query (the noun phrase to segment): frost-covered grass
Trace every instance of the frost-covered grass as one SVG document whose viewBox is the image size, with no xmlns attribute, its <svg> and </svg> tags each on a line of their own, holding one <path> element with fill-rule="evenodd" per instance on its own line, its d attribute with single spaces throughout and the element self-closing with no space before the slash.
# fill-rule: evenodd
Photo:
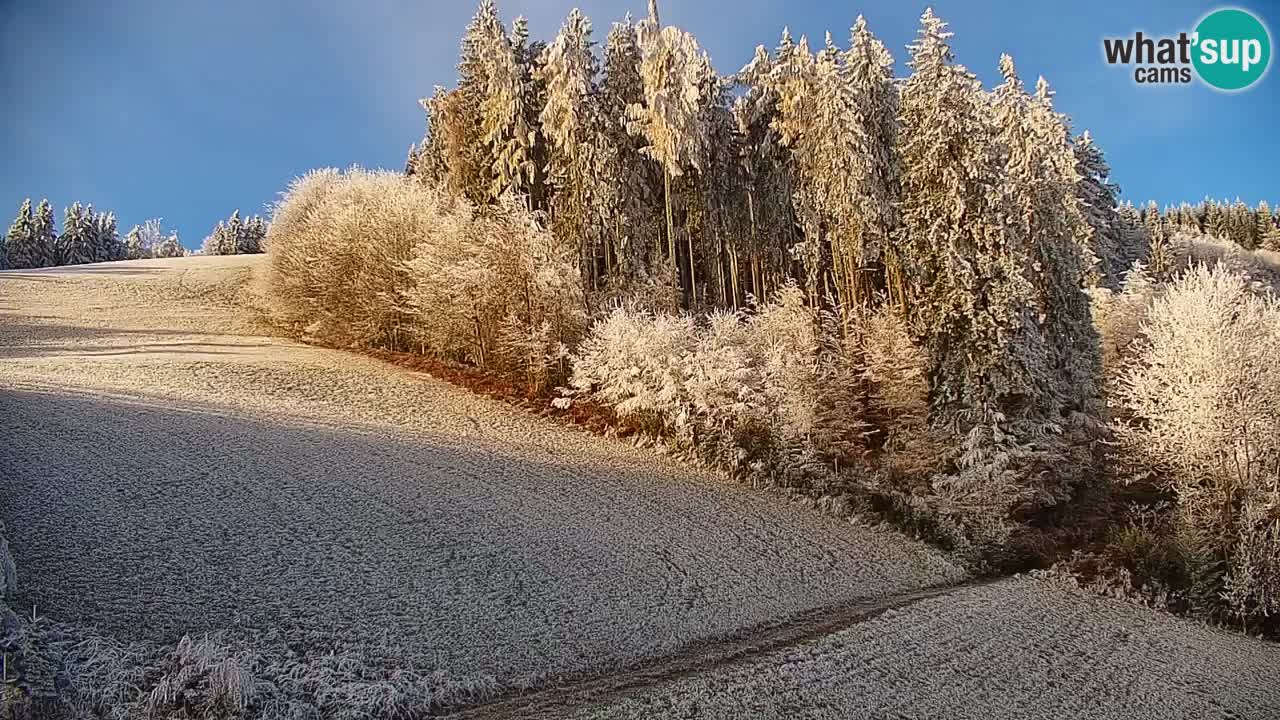
<svg viewBox="0 0 1280 720">
<path fill-rule="evenodd" d="M 272 666 L 334 683 L 333 707 L 398 707 L 423 701 L 432 682 L 441 685 L 431 701 L 494 687 L 506 693 L 578 673 L 603 673 L 668 655 L 687 645 L 826 606 L 961 581 L 966 572 L 941 553 L 893 532 L 849 524 L 726 482 L 722 475 L 672 461 L 656 451 L 581 432 L 369 358 L 262 336 L 236 301 L 265 267 L 266 257 L 239 256 L 147 261 L 0 275 L 7 303 L 0 311 L 0 435 L 0 519 L 22 528 L 14 549 L 23 565 L 22 607 L 93 631 L 61 631 L 68 642 L 96 638 L 76 665 L 84 668 L 84 695 L 145 704 L 155 689 L 184 687 L 191 703 L 236 702 L 225 680 L 239 677 L 247 697 L 322 702 L 307 680 L 285 682 Z M 325 669 L 330 650 L 339 658 L 358 658 L 363 667 Z M 399 696 L 395 668 L 412 669 Z M 180 653 L 175 642 L 186 634 L 194 645 Z M 207 634 L 219 650 L 200 647 Z"/>
</svg>

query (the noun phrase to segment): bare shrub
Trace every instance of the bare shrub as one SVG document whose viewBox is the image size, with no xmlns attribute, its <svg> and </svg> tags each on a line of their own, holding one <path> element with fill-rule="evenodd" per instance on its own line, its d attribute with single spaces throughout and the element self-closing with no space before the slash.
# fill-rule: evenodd
<svg viewBox="0 0 1280 720">
<path fill-rule="evenodd" d="M 1261 601 L 1249 577 L 1271 577 L 1271 571 L 1256 562 L 1257 543 L 1268 544 L 1268 525 L 1258 522 L 1259 510 L 1280 479 L 1280 326 L 1280 308 L 1244 276 L 1231 271 L 1226 264 L 1196 266 L 1184 273 L 1154 304 L 1133 358 L 1126 363 L 1117 384 L 1117 401 L 1133 418 L 1119 427 L 1120 438 L 1176 493 L 1180 531 L 1200 566 L 1220 568 L 1210 572 L 1230 585 L 1240 612 L 1262 611 L 1267 605 L 1248 605 Z M 1258 569 L 1254 575 L 1240 574 L 1247 566 Z"/>
<path fill-rule="evenodd" d="M 317 341 L 344 347 L 401 346 L 400 330 L 407 316 L 397 301 L 400 289 L 408 283 L 403 264 L 420 238 L 438 224 L 446 210 L 438 193 L 423 184 L 410 182 L 398 173 L 352 169 L 344 174 L 333 170 L 314 171 L 294 182 L 274 210 L 267 241 L 270 251 L 271 287 L 281 321 Z"/>
<path fill-rule="evenodd" d="M 1104 387 L 1108 385 L 1120 369 L 1122 361 L 1127 357 L 1134 343 L 1141 335 L 1142 325 L 1159 291 L 1159 286 L 1141 263 L 1137 262 L 1127 273 L 1118 291 L 1102 287 L 1088 288 L 1091 299 L 1092 316 L 1100 337 L 1102 369 Z"/>
<path fill-rule="evenodd" d="M 1248 250 L 1234 242 L 1205 234 L 1182 231 L 1173 235 L 1172 244 L 1176 258 L 1175 271 L 1183 271 L 1201 265 L 1212 267 L 1220 264 L 1231 272 L 1245 276 L 1280 292 L 1280 253 L 1266 250 Z"/>
<path fill-rule="evenodd" d="M 1245 500 L 1241 518 L 1238 543 L 1226 583 L 1226 597 L 1232 608 L 1239 616 L 1260 615 L 1265 618 L 1280 615 L 1280 491 L 1254 494 Z"/>
<path fill-rule="evenodd" d="M 777 292 L 773 301 L 748 312 L 717 311 L 703 319 L 619 308 L 597 323 L 574 355 L 573 389 L 612 406 L 624 417 L 646 417 L 734 469 L 770 470 L 785 464 L 804 466 L 861 457 L 874 435 L 888 435 L 868 421 L 875 417 L 901 429 L 924 423 L 927 400 L 924 353 L 911 341 L 903 322 L 887 310 L 871 314 L 851 327 L 850 335 L 842 340 L 835 322 L 821 321 L 798 288 L 787 286 Z"/>
<path fill-rule="evenodd" d="M 698 342 L 696 326 L 692 316 L 660 314 L 620 307 L 594 324 L 575 352 L 573 358 L 572 388 L 611 406 L 623 418 L 652 418 L 664 427 L 683 430 L 691 419 L 686 377 L 686 357 L 694 352 Z"/>
<path fill-rule="evenodd" d="M 583 333 L 586 323 L 585 299 L 575 250 L 544 229 L 533 216 L 510 200 L 481 214 L 463 201 L 454 201 L 417 240 L 410 260 L 403 264 L 407 281 L 400 295 L 412 318 L 410 329 L 422 350 L 450 359 L 466 361 L 483 368 L 526 371 L 535 387 L 545 385 L 549 371 L 561 369 L 569 348 Z"/>
</svg>

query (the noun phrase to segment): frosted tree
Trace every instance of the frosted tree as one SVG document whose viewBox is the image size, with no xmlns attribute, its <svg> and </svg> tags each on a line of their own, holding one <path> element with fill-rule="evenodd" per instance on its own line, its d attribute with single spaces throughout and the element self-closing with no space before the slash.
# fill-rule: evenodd
<svg viewBox="0 0 1280 720">
<path fill-rule="evenodd" d="M 97 239 L 97 231 L 92 206 L 86 207 L 76 202 L 64 209 L 63 229 L 57 243 L 58 264 L 63 265 L 94 263 L 98 256 Z"/>
<path fill-rule="evenodd" d="M 704 129 L 703 167 L 693 188 L 697 211 L 687 214 L 686 226 L 691 236 L 701 238 L 701 251 L 694 255 L 701 258 L 708 300 L 713 300 L 721 307 L 738 304 L 736 237 L 742 236 L 739 228 L 745 229 L 746 213 L 737 190 L 743 184 L 740 162 L 740 140 L 730 103 L 730 82 L 713 71 L 708 62 L 703 74 L 701 109 L 701 124 Z"/>
<path fill-rule="evenodd" d="M 627 108 L 644 102 L 644 88 L 639 69 L 640 53 L 636 37 L 636 27 L 629 14 L 622 22 L 613 24 L 606 41 L 602 76 L 599 89 L 600 132 L 595 134 L 597 163 L 596 170 L 602 179 L 598 188 L 606 234 L 614 241 L 615 265 L 621 278 L 635 280 L 641 270 L 647 271 L 657 266 L 659 250 L 655 242 L 662 231 L 654 224 L 662 219 L 653 210 L 657 204 L 658 184 L 657 165 L 641 153 L 642 140 L 627 133 Z"/>
<path fill-rule="evenodd" d="M 689 167 L 700 169 L 704 143 L 700 109 L 702 78 L 708 66 L 702 62 L 697 42 L 690 35 L 674 27 L 660 27 L 655 2 L 650 2 L 650 17 L 637 25 L 637 39 L 640 51 L 640 74 L 644 89 L 644 103 L 628 106 L 628 132 L 645 137 L 648 143 L 641 151 L 661 164 L 664 171 L 664 197 L 666 216 L 668 253 L 673 278 L 679 277 L 680 271 L 676 249 L 671 187 L 673 179 L 682 176 Z M 692 273 L 692 252 L 690 255 L 688 283 L 690 302 L 696 297 L 696 281 Z"/>
<path fill-rule="evenodd" d="M 225 221 L 219 221 L 211 233 L 204 239 L 200 252 L 205 255 L 232 255 L 236 254 L 241 223 L 238 209 Z"/>
<path fill-rule="evenodd" d="M 1120 205 L 1117 210 L 1118 226 L 1118 236 L 1120 240 L 1120 254 L 1123 259 L 1125 268 L 1131 268 L 1135 262 L 1140 261 L 1146 264 L 1149 258 L 1149 241 L 1140 213 L 1131 202 L 1127 201 Z"/>
<path fill-rule="evenodd" d="M 749 226 L 746 239 L 749 266 L 743 270 L 743 279 L 756 299 L 763 302 L 770 298 L 770 288 L 780 287 L 789 275 L 790 250 L 796 243 L 793 207 L 794 181 L 791 152 L 785 146 L 778 130 L 779 94 L 773 81 L 775 60 L 763 46 L 757 48 L 753 60 L 737 74 L 736 79 L 746 90 L 735 102 L 733 112 L 741 142 L 739 160 L 743 177 L 745 202 Z M 784 30 L 783 43 L 778 49 L 778 57 L 784 57 L 795 49 L 789 35 Z"/>
<path fill-rule="evenodd" d="M 1259 204 L 1257 221 L 1258 229 L 1259 243 L 1262 248 L 1274 252 L 1280 252 L 1280 219 L 1275 216 L 1267 203 L 1264 201 Z"/>
<path fill-rule="evenodd" d="M 93 242 L 96 262 L 106 262 L 124 259 L 125 255 L 125 249 L 119 237 L 116 217 L 113 212 L 93 214 Z"/>
<path fill-rule="evenodd" d="M 893 74 L 894 59 L 884 44 L 870 32 L 863 17 L 859 14 L 851 31 L 851 46 L 845 57 L 844 68 L 855 118 L 862 135 L 863 147 L 858 191 L 853 195 L 863 200 L 854 207 L 861 235 L 860 248 L 866 258 L 880 261 L 884 268 L 884 281 L 889 298 L 899 305 L 905 304 L 905 280 L 893 239 L 899 227 L 899 166 L 895 150 L 898 121 L 898 93 Z"/>
<path fill-rule="evenodd" d="M 48 199 L 42 199 L 35 211 L 33 226 L 35 248 L 42 266 L 52 266 L 57 264 L 57 251 L 58 241 L 55 224 L 53 207 Z"/>
<path fill-rule="evenodd" d="M 845 222 L 846 202 L 857 202 L 852 196 L 857 168 L 853 160 L 861 155 L 861 138 L 856 129 L 850 130 L 853 121 L 851 98 L 842 81 L 838 54 L 828 38 L 828 46 L 815 57 L 811 52 L 806 37 L 793 46 L 788 32 L 784 31 L 783 39 L 767 80 L 776 96 L 778 113 L 772 122 L 782 142 L 791 152 L 791 162 L 795 177 L 794 208 L 805 239 L 792 250 L 805 266 L 809 301 L 815 303 L 821 296 L 832 294 L 822 285 L 831 283 L 833 259 L 836 288 L 842 299 L 848 299 L 850 279 L 860 261 L 852 243 L 843 242 L 850 234 L 857 238 L 857 228 Z M 830 256 L 823 251 L 829 246 Z"/>
<path fill-rule="evenodd" d="M 490 198 L 497 199 L 510 192 L 527 195 L 535 175 L 533 152 L 537 132 L 529 122 L 525 106 L 527 74 L 523 63 L 527 33 L 523 18 L 518 18 L 515 27 L 522 46 L 514 46 L 504 33 L 493 33 L 480 48 L 481 59 L 485 67 L 488 91 L 480 106 L 481 132 L 493 162 L 489 192 Z"/>
<path fill-rule="evenodd" d="M 130 260 L 143 259 L 151 256 L 150 251 L 144 247 L 140 226 L 134 225 L 126 235 L 124 242 L 125 254 L 125 259 Z"/>
<path fill-rule="evenodd" d="M 902 89 L 899 143 L 902 165 L 903 258 L 911 283 L 911 318 L 914 331 L 929 353 L 931 398 L 940 417 L 975 416 L 979 423 L 1025 414 L 1027 399 L 1035 399 L 1044 373 L 1045 352 L 1034 329 L 1032 287 L 1026 276 L 1025 241 L 1004 221 L 1010 211 L 990 123 L 988 104 L 975 77 L 963 67 L 953 64 L 945 23 L 926 9 L 916 41 L 910 46 L 913 74 Z"/>
<path fill-rule="evenodd" d="M 1088 275 L 1090 284 L 1115 289 L 1119 287 L 1119 276 L 1136 257 L 1127 257 L 1122 250 L 1123 241 L 1117 207 L 1120 188 L 1110 180 L 1110 169 L 1101 150 L 1094 141 L 1089 132 L 1085 131 L 1074 140 L 1076 171 L 1080 177 L 1075 194 L 1083 206 L 1090 231 L 1089 245 L 1096 260 Z"/>
<path fill-rule="evenodd" d="M 1034 99 L 1027 94 L 1009 55 L 1001 55 L 1000 70 L 1004 81 L 994 92 L 994 108 L 1009 189 L 1012 213 L 1009 220 L 1017 234 L 1026 239 L 1030 265 L 1026 274 L 1033 284 L 1038 329 L 1049 348 L 1051 362 L 1046 369 L 1049 381 L 1039 388 L 1049 404 L 1037 409 L 1043 417 L 1060 416 L 1060 409 L 1069 408 L 1081 412 L 1096 402 L 1100 352 L 1086 294 L 1082 290 L 1087 268 L 1095 259 L 1085 255 L 1090 250 L 1090 229 L 1076 195 L 1079 179 L 1065 121 L 1053 110 L 1048 83 L 1040 77 Z"/>
<path fill-rule="evenodd" d="M 432 98 L 420 101 L 428 115 L 428 131 L 421 152 L 426 160 L 419 160 L 419 166 L 426 164 L 422 176 L 431 177 L 434 171 L 447 175 L 447 185 L 455 192 L 479 204 L 488 202 L 495 186 L 494 168 L 496 164 L 491 144 L 486 141 L 483 110 L 490 95 L 496 47 L 510 45 L 493 0 L 482 0 L 462 39 L 458 88 L 452 92 L 438 88 Z"/>
<path fill-rule="evenodd" d="M 264 243 L 268 228 L 266 223 L 259 215 L 255 215 L 241 224 L 235 238 L 235 254 L 254 254 L 264 252 Z"/>
<path fill-rule="evenodd" d="M 592 48 L 590 20 L 575 8 L 568 16 L 555 40 L 545 49 L 535 76 L 545 84 L 545 103 L 540 117 L 542 128 L 552 150 L 549 171 L 550 182 L 555 188 L 554 215 L 562 240 L 572 238 L 578 249 L 584 281 L 588 287 L 595 287 L 595 231 L 597 226 L 591 207 L 594 202 L 592 182 L 595 177 L 593 162 L 594 133 L 598 123 L 595 101 L 595 78 L 599 67 Z"/>
<path fill-rule="evenodd" d="M 17 215 L 7 231 L 5 246 L 7 267 L 11 269 L 30 269 L 45 266 L 43 255 L 36 238 L 33 215 L 30 198 L 26 198 L 21 205 Z"/>
<path fill-rule="evenodd" d="M 1150 201 L 1142 213 L 1142 229 L 1146 242 L 1147 257 L 1146 263 L 1152 276 L 1160 282 L 1168 281 L 1174 269 L 1175 257 L 1171 234 L 1154 201 Z"/>
<path fill-rule="evenodd" d="M 128 233 L 125 240 L 125 249 L 126 259 L 143 259 L 157 256 L 157 250 L 163 241 L 162 223 L 160 219 L 149 219 L 141 225 L 135 225 Z"/>
<path fill-rule="evenodd" d="M 156 248 L 154 256 L 158 258 L 167 258 L 182 257 L 187 253 L 182 246 L 176 233 L 171 233 L 160 242 Z"/>
</svg>

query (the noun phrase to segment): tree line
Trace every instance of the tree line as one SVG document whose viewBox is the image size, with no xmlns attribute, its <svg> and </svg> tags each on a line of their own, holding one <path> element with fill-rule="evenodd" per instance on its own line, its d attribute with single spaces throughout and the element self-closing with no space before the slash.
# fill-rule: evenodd
<svg viewBox="0 0 1280 720">
<path fill-rule="evenodd" d="M 1206 204 L 1189 212 L 1123 203 L 1103 152 L 1089 132 L 1075 133 L 1045 79 L 1024 85 L 1011 56 L 999 58 L 1000 83 L 989 89 L 953 57 L 946 23 L 926 10 L 899 78 L 892 54 L 858 17 L 843 48 L 829 34 L 818 49 L 788 33 L 732 76 L 719 75 L 690 33 L 662 24 L 654 1 L 643 20 L 615 22 L 599 49 L 589 19 L 574 9 L 551 43 L 533 41 L 522 18 L 504 26 L 492 0 L 483 0 L 463 36 L 458 84 L 426 98 L 427 132 L 410 150 L 404 173 L 317 170 L 296 181 L 274 210 L 268 236 L 275 319 L 315 343 L 428 354 L 527 381 L 530 392 L 557 393 L 560 406 L 587 399 L 753 481 L 816 492 L 848 492 L 952 548 L 998 563 L 1037 552 L 1084 513 L 1075 504 L 1113 478 L 1153 484 L 1175 504 L 1152 509 L 1164 522 L 1143 546 L 1184 552 L 1152 576 L 1196 606 L 1219 606 L 1228 593 L 1239 616 L 1279 613 L 1280 573 L 1260 560 L 1280 552 L 1274 473 L 1280 465 L 1280 413 L 1256 391 L 1259 348 L 1273 348 L 1274 303 L 1235 313 L 1243 293 L 1262 292 L 1280 266 L 1250 247 L 1266 246 L 1268 210 Z M 1164 362 L 1192 345 L 1204 348 L 1189 365 Z M 1176 428 L 1182 447 L 1165 444 L 1161 425 Z M 1176 319 L 1199 304 L 1201 319 L 1182 327 Z M 1229 457 L 1246 458 L 1245 472 L 1228 473 Z M 1137 576 L 1146 558 L 1134 557 L 1126 570 Z M 1247 394 L 1226 380 L 1251 377 Z"/>
<path fill-rule="evenodd" d="M 181 257 L 188 254 L 176 232 L 165 232 L 160 219 L 152 219 L 132 227 L 124 237 L 120 237 L 114 213 L 94 211 L 93 206 L 76 202 L 65 208 L 61 232 L 55 227 L 52 204 L 45 198 L 34 209 L 29 197 L 23 203 L 5 235 L 0 236 L 0 269 L 26 269 L 136 259 Z M 219 222 L 202 244 L 201 253 L 208 255 L 225 255 L 263 252 L 268 223 L 257 214 L 244 220 L 237 209 L 227 220 Z"/>
</svg>

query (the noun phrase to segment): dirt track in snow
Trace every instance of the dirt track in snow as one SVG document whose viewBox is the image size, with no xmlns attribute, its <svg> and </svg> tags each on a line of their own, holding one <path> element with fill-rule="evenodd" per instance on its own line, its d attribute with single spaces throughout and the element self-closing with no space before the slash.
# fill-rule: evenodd
<svg viewBox="0 0 1280 720">
<path fill-rule="evenodd" d="M 144 261 L 0 274 L 0 519 L 7 524 L 20 570 L 21 601 L 58 620 L 90 627 L 120 639 L 167 643 L 186 633 L 221 631 L 246 644 L 268 637 L 301 652 L 356 649 L 378 667 L 435 671 L 497 689 L 544 688 L 540 706 L 551 717 L 596 701 L 595 717 L 735 717 L 758 714 L 780 692 L 779 718 L 825 707 L 830 717 L 935 716 L 953 703 L 989 703 L 1005 688 L 1013 698 L 1068 697 L 1105 718 L 1116 699 L 1103 663 L 1093 675 L 1081 670 L 1099 657 L 1137 653 L 1133 668 L 1152 668 L 1140 687 L 1159 708 L 1191 685 L 1160 673 L 1194 663 L 1201 701 L 1232 688 L 1236 717 L 1280 717 L 1280 655 L 1274 647 L 1209 631 L 1147 611 L 1017 581 L 923 601 L 815 641 L 802 631 L 815 612 L 874 606 L 927 587 L 962 582 L 965 573 L 938 553 L 896 535 L 850 525 L 725 482 L 643 450 L 553 423 L 440 382 L 365 358 L 269 338 L 248 313 L 264 271 L 261 256 Z M 624 692 L 589 679 L 629 668 L 649 678 Z M 509 694 L 501 704 L 477 707 L 474 714 L 520 716 L 523 700 Z M 1050 630 L 1065 650 L 1036 654 L 1037 633 Z M 795 638 L 752 650 L 752 637 Z M 1024 717 L 1011 707 L 968 716 Z M 699 654 L 713 662 L 668 673 Z"/>
</svg>

